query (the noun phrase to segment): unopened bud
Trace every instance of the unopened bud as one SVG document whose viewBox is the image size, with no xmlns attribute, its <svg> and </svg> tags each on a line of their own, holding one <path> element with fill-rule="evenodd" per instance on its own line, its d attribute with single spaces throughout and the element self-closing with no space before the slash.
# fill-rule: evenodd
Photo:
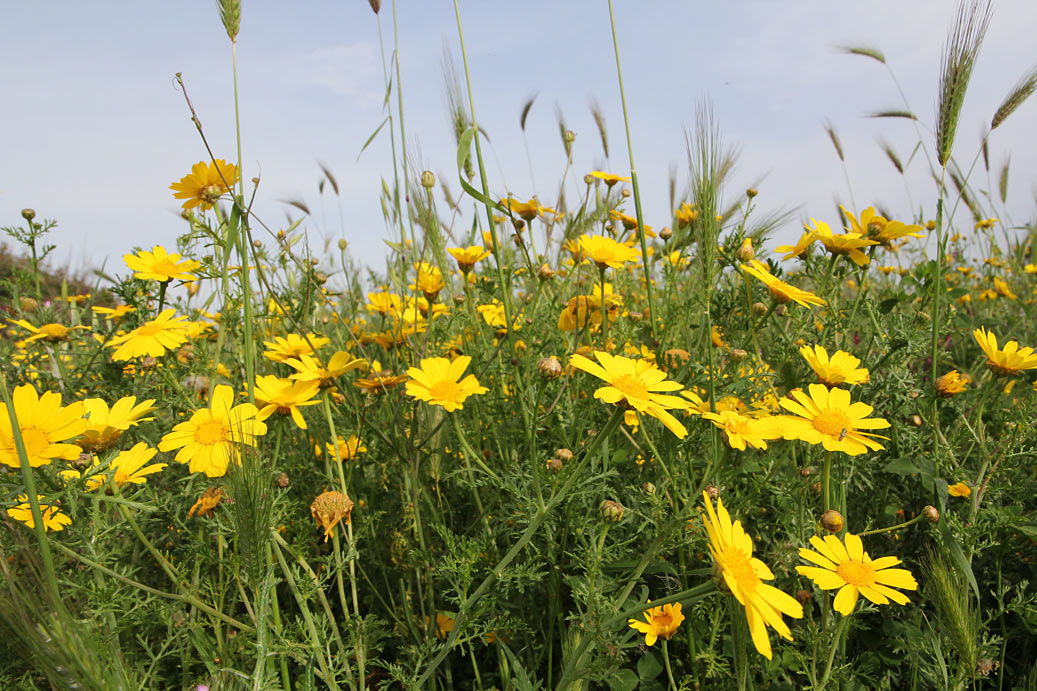
<svg viewBox="0 0 1037 691">
<path fill-rule="evenodd" d="M 555 450 L 555 456 L 560 459 L 564 462 L 568 462 L 572 460 L 574 456 L 571 450 L 564 448 L 560 448 Z"/>
<path fill-rule="evenodd" d="M 541 280 L 548 280 L 553 278 L 556 274 L 554 270 L 546 263 L 541 265 L 538 271 L 538 278 Z"/>
<path fill-rule="evenodd" d="M 622 198 L 628 198 L 631 196 L 631 192 L 629 188 L 624 188 L 621 193 Z"/>
<path fill-rule="evenodd" d="M 919 427 L 922 425 L 922 419 L 919 415 L 915 414 L 910 417 L 910 421 L 914 426 Z"/>
<path fill-rule="evenodd" d="M 832 533 L 837 533 L 843 529 L 845 525 L 845 521 L 843 517 L 838 511 L 832 510 L 828 510 L 821 515 L 820 524 L 825 531 Z"/>
<path fill-rule="evenodd" d="M 712 485 L 708 485 L 705 487 L 705 491 L 709 498 L 715 500 L 720 496 L 720 491 L 716 486 Z"/>
<path fill-rule="evenodd" d="M 820 494 L 822 488 L 820 482 L 815 482 L 810 485 L 810 489 L 812 493 L 816 494 Z"/>
<path fill-rule="evenodd" d="M 746 196 L 750 199 L 751 199 L 755 198 L 758 194 L 758 190 L 755 188 L 748 188 L 746 191 Z"/>
<path fill-rule="evenodd" d="M 747 237 L 746 236 L 735 254 L 737 259 L 742 262 L 749 262 L 755 258 L 755 252 L 752 246 L 751 238 Z"/>
<path fill-rule="evenodd" d="M 320 285 L 324 285 L 328 280 L 328 276 L 322 272 L 316 272 L 314 275 L 314 279 L 316 283 Z"/>
<path fill-rule="evenodd" d="M 780 304 L 775 308 L 774 313 L 779 317 L 783 317 L 787 315 L 788 311 L 786 305 Z"/>
<path fill-rule="evenodd" d="M 619 522 L 623 517 L 625 513 L 625 507 L 613 500 L 604 500 L 599 507 L 599 510 L 602 516 L 607 520 L 611 522 Z"/>
<path fill-rule="evenodd" d="M 31 208 L 22 209 L 21 214 L 24 219 L 28 221 L 32 221 L 36 214 L 35 210 Z"/>
<path fill-rule="evenodd" d="M 799 470 L 801 477 L 806 478 L 810 477 L 812 474 L 812 469 L 808 467 L 805 467 Z"/>
<path fill-rule="evenodd" d="M 281 488 L 287 488 L 290 484 L 290 479 L 287 473 L 281 472 L 276 480 L 276 484 Z"/>
<path fill-rule="evenodd" d="M 801 589 L 795 593 L 795 597 L 801 604 L 805 604 L 810 601 L 812 596 L 809 590 Z"/>
<path fill-rule="evenodd" d="M 922 513 L 926 520 L 931 523 L 935 523 L 939 521 L 940 515 L 938 510 L 934 507 L 930 505 L 926 505 L 924 508 Z"/>
<path fill-rule="evenodd" d="M 540 375 L 545 379 L 555 379 L 563 373 L 563 369 L 561 364 L 557 357 L 553 356 L 548 356 L 540 359 L 537 363 L 537 369 Z"/>
<path fill-rule="evenodd" d="M 552 458 L 547 461 L 546 465 L 547 469 L 552 471 L 557 472 L 561 471 L 563 467 L 563 463 L 560 459 L 556 458 Z"/>
<path fill-rule="evenodd" d="M 145 356 L 142 360 L 139 367 L 143 370 L 149 370 L 153 369 L 158 365 L 158 361 L 155 357 L 149 356 Z"/>
<path fill-rule="evenodd" d="M 435 185 L 435 177 L 433 173 L 428 170 L 424 170 L 421 175 L 421 185 L 426 189 L 432 189 Z"/>
<path fill-rule="evenodd" d="M 568 129 L 563 132 L 563 140 L 565 144 L 572 144 L 575 140 L 577 134 L 573 131 Z"/>
<path fill-rule="evenodd" d="M 590 185 L 593 183 L 595 178 L 591 175 L 590 174 L 586 174 L 583 179 L 585 183 L 585 184 Z"/>
<path fill-rule="evenodd" d="M 463 294 L 458 294 L 453 297 L 453 299 L 456 305 L 460 306 L 464 304 L 466 300 L 466 296 Z"/>
<path fill-rule="evenodd" d="M 649 482 L 644 482 L 641 487 L 644 492 L 649 495 L 654 495 L 656 492 L 656 487 L 653 483 Z"/>
<path fill-rule="evenodd" d="M 756 302 L 752 304 L 751 309 L 754 315 L 759 316 L 764 316 L 767 312 L 767 305 L 762 302 Z"/>
<path fill-rule="evenodd" d="M 658 234 L 659 238 L 665 241 L 669 240 L 673 234 L 671 228 L 667 227 L 663 227 Z"/>
<path fill-rule="evenodd" d="M 348 245 L 347 241 L 343 239 L 340 239 L 337 244 L 339 250 L 341 251 L 345 251 Z"/>
<path fill-rule="evenodd" d="M 19 301 L 19 306 L 23 312 L 30 312 L 34 310 L 38 307 L 38 301 L 31 297 L 21 297 Z"/>
<path fill-rule="evenodd" d="M 748 354 L 744 349 L 735 348 L 730 351 L 730 355 L 733 361 L 737 363 L 743 362 L 747 358 Z"/>
</svg>

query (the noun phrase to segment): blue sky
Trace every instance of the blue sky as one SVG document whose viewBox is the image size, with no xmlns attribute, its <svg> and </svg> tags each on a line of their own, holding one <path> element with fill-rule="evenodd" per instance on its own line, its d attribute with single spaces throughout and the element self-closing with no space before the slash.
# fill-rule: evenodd
<svg viewBox="0 0 1037 691">
<path fill-rule="evenodd" d="M 878 203 L 905 218 L 911 213 L 904 183 L 875 142 L 882 135 L 905 160 L 918 138 L 909 121 L 865 119 L 866 112 L 904 106 L 885 67 L 869 59 L 840 55 L 834 45 L 869 45 L 883 51 L 924 127 L 934 120 L 941 48 L 957 3 L 945 0 L 820 3 L 810 0 L 709 3 L 615 1 L 637 168 L 644 191 L 646 222 L 657 227 L 668 224 L 668 178 L 673 167 L 682 186 L 687 179 L 686 132 L 693 130 L 697 103 L 710 100 L 725 142 L 741 152 L 730 196 L 756 183 L 761 209 L 798 208 L 780 238 L 793 237 L 809 215 L 836 225 L 833 199 L 849 200 L 842 169 L 821 123 L 829 118 L 841 136 L 857 207 Z M 56 221 L 57 261 L 124 272 L 120 256 L 134 246 L 171 245 L 185 229 L 169 186 L 206 155 L 173 78 L 180 71 L 217 156 L 235 158 L 229 46 L 213 2 L 157 3 L 100 1 L 87 3 L 8 3 L 0 31 L 3 56 L 0 85 L 7 97 L 0 134 L 5 165 L 0 176 L 0 225 L 19 223 L 23 206 Z M 315 214 L 305 225 L 314 248 L 344 236 L 356 258 L 379 267 L 388 235 L 378 201 L 382 178 L 392 177 L 388 138 L 380 137 L 360 156 L 362 144 L 382 120 L 383 79 L 378 24 L 366 0 L 245 1 L 238 51 L 245 176 L 262 176 L 255 211 L 273 229 L 286 225 L 287 199 L 304 200 Z M 606 2 L 461 0 L 461 9 L 480 125 L 489 133 L 488 172 L 492 191 L 554 202 L 565 161 L 558 135 L 556 107 L 577 135 L 574 157 L 578 174 L 599 168 L 624 174 L 628 167 Z M 452 2 L 401 0 L 397 3 L 407 145 L 419 168 L 431 169 L 458 190 L 441 63 L 445 44 L 460 58 Z M 966 103 L 955 154 L 966 167 L 974 158 L 983 127 L 1008 91 L 1037 60 L 1032 36 L 1037 6 L 1032 0 L 1002 0 L 997 7 Z M 993 174 L 1011 152 L 1009 212 L 1016 223 L 1033 219 L 1037 148 L 1032 140 L 1037 106 L 1029 101 L 991 137 Z M 933 185 L 919 160 L 909 167 L 910 194 L 932 216 Z M 331 196 L 318 197 L 319 160 L 328 165 L 340 184 L 344 224 Z M 592 97 L 600 104 L 608 124 L 611 159 L 606 159 L 587 104 Z M 387 54 L 392 48 L 392 2 L 385 0 L 380 18 Z M 523 102 L 537 92 L 524 138 L 518 123 Z"/>
</svg>

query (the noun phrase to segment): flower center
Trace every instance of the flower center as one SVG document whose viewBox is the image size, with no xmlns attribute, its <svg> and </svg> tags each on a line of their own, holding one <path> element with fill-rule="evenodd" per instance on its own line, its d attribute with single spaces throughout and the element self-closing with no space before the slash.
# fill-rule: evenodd
<svg viewBox="0 0 1037 691">
<path fill-rule="evenodd" d="M 836 572 L 847 584 L 859 587 L 866 586 L 870 586 L 875 583 L 874 570 L 870 564 L 866 564 L 860 561 L 850 560 L 841 563 L 837 568 Z"/>
<path fill-rule="evenodd" d="M 652 617 L 654 625 L 658 631 L 668 632 L 672 626 L 672 616 L 664 610 Z"/>
<path fill-rule="evenodd" d="M 649 400 L 649 393 L 647 388 L 641 378 L 635 375 L 625 374 L 613 379 L 611 383 L 613 387 L 621 391 L 628 400 L 634 399 L 645 400 Z"/>
<path fill-rule="evenodd" d="M 727 547 L 719 555 L 725 571 L 731 574 L 743 593 L 750 594 L 754 592 L 756 586 L 759 582 L 759 578 L 748 557 L 744 552 L 733 547 Z"/>
<path fill-rule="evenodd" d="M 21 432 L 27 456 L 31 458 L 38 456 L 51 444 L 45 432 L 34 427 L 22 428 Z"/>
<path fill-rule="evenodd" d="M 214 445 L 226 441 L 227 436 L 226 432 L 226 428 L 222 422 L 211 420 L 198 426 L 195 433 L 195 437 L 198 443 L 207 446 Z"/>
<path fill-rule="evenodd" d="M 460 386 L 455 382 L 446 380 L 437 382 L 429 389 L 431 397 L 433 401 L 450 401 L 456 399 L 461 392 Z"/>
<path fill-rule="evenodd" d="M 159 324 L 155 322 L 148 322 L 138 327 L 137 332 L 138 336 L 151 336 L 163 330 L 163 327 Z"/>
<path fill-rule="evenodd" d="M 60 324 L 55 323 L 51 323 L 39 327 L 39 331 L 48 339 L 59 340 L 65 338 L 69 331 L 68 328 Z"/>
<path fill-rule="evenodd" d="M 172 276 L 178 272 L 177 266 L 171 262 L 167 261 L 165 262 L 156 262 L 151 268 L 151 272 L 153 273 Z"/>
<path fill-rule="evenodd" d="M 847 416 L 841 412 L 833 411 L 826 411 L 821 413 L 814 418 L 812 423 L 814 428 L 821 433 L 827 436 L 839 439 L 845 438 L 846 434 L 851 428 L 850 422 Z"/>
</svg>

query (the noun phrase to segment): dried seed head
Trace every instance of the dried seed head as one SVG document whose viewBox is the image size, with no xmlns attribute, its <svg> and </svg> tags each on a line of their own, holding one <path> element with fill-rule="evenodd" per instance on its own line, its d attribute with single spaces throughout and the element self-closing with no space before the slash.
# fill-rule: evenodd
<svg viewBox="0 0 1037 691">
<path fill-rule="evenodd" d="M 810 601 L 811 597 L 810 591 L 804 589 L 796 590 L 795 596 L 796 600 L 800 602 L 801 604 L 805 604 Z"/>
<path fill-rule="evenodd" d="M 926 505 L 923 510 L 923 515 L 928 522 L 933 523 L 938 522 L 940 517 L 939 512 L 936 508 L 930 505 Z"/>
<path fill-rule="evenodd" d="M 276 484 L 281 488 L 287 488 L 290 484 L 290 479 L 287 473 L 281 472 L 276 480 Z"/>
<path fill-rule="evenodd" d="M 555 456 L 560 459 L 564 462 L 568 462 L 572 460 L 574 456 L 572 451 L 566 448 L 560 448 L 555 450 Z"/>
<path fill-rule="evenodd" d="M 554 472 L 558 472 L 562 470 L 564 464 L 560 459 L 556 458 L 552 458 L 547 461 L 546 465 L 547 469 Z"/>
<path fill-rule="evenodd" d="M 553 356 L 547 356 L 539 360 L 537 364 L 537 369 L 540 375 L 545 379 L 555 379 L 563 373 L 563 368 L 557 357 Z"/>
<path fill-rule="evenodd" d="M 708 485 L 705 487 L 705 491 L 709 498 L 713 500 L 717 499 L 720 495 L 720 491 L 716 486 L 712 485 Z"/>
<path fill-rule="evenodd" d="M 541 265 L 538 271 L 538 278 L 541 280 L 547 280 L 551 279 L 556 275 L 555 271 L 551 268 L 549 264 L 545 263 Z"/>
<path fill-rule="evenodd" d="M 320 527 L 324 528 L 325 536 L 325 543 L 334 533 L 334 526 L 341 521 L 348 525 L 351 519 L 351 512 L 354 505 L 348 496 L 337 491 L 326 491 L 315 498 L 311 505 L 311 515 Z"/>
</svg>

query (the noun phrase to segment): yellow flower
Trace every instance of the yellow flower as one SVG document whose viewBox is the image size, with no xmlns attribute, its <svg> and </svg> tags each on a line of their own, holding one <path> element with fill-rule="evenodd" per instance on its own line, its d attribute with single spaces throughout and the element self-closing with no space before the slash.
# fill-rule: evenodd
<svg viewBox="0 0 1037 691">
<path fill-rule="evenodd" d="M 593 171 L 588 174 L 594 178 L 601 180 L 610 188 L 619 182 L 631 182 L 631 177 L 624 177 L 599 171 Z"/>
<path fill-rule="evenodd" d="M 617 210 L 613 209 L 609 211 L 609 218 L 613 220 L 619 220 L 624 227 L 624 229 L 629 231 L 636 230 L 639 226 L 637 218 L 624 214 Z M 648 237 L 654 238 L 658 235 L 653 232 L 651 226 L 645 226 L 645 232 Z"/>
<path fill-rule="evenodd" d="M 347 526 L 351 520 L 351 513 L 354 503 L 347 495 L 337 491 L 325 491 L 314 499 L 311 505 L 311 515 L 324 531 L 324 543 L 334 534 L 334 526 L 343 521 Z"/>
<path fill-rule="evenodd" d="M 159 450 L 165 452 L 179 449 L 175 459 L 179 463 L 189 463 L 190 472 L 203 472 L 209 477 L 223 477 L 230 462 L 240 463 L 239 443 L 256 447 L 257 437 L 266 434 L 267 426 L 259 420 L 259 412 L 254 404 L 245 403 L 234 406 L 234 392 L 230 386 L 220 384 L 214 390 L 209 408 L 195 410 L 190 420 L 178 424 L 159 442 Z"/>
<path fill-rule="evenodd" d="M 723 331 L 719 325 L 714 324 L 711 328 L 710 340 L 713 347 L 718 348 L 722 348 L 727 346 L 723 337 Z"/>
<path fill-rule="evenodd" d="M 259 419 L 265 421 L 274 413 L 289 414 L 300 429 L 307 429 L 307 425 L 299 409 L 302 406 L 318 405 L 320 401 L 314 399 L 320 388 L 319 380 L 297 381 L 279 378 L 275 375 L 257 376 L 255 382 L 255 396 L 259 410 Z"/>
<path fill-rule="evenodd" d="M 628 619 L 628 626 L 645 635 L 645 645 L 652 646 L 660 638 L 667 640 L 672 636 L 685 618 L 682 613 L 682 604 L 678 602 L 650 608 L 643 613 L 645 621 L 634 619 Z"/>
<path fill-rule="evenodd" d="M 135 395 L 121 398 L 109 408 L 107 402 L 100 398 L 85 399 L 83 402 L 87 424 L 82 437 L 76 442 L 89 452 L 99 452 L 112 447 L 124 431 L 142 421 L 154 419 L 141 417 L 154 409 L 155 399 L 148 399 L 137 404 Z"/>
<path fill-rule="evenodd" d="M 757 651 L 768 659 L 772 659 L 772 650 L 767 631 L 768 626 L 774 629 L 786 640 L 793 640 L 790 629 L 782 619 L 783 614 L 795 618 L 803 618 L 803 607 L 792 597 L 764 581 L 774 579 L 774 575 L 764 563 L 753 556 L 753 542 L 738 520 L 733 522 L 721 499 L 717 499 L 716 511 L 708 494 L 702 493 L 708 516 L 703 522 L 710 540 L 709 546 L 715 565 L 731 593 L 745 609 L 750 634 Z"/>
<path fill-rule="evenodd" d="M 674 211 L 674 217 L 678 223 L 687 225 L 693 223 L 698 217 L 699 211 L 686 202 L 681 205 L 682 206 Z"/>
<path fill-rule="evenodd" d="M 818 237 L 807 229 L 801 236 L 795 245 L 784 245 L 776 247 L 775 251 L 780 253 L 785 251 L 786 255 L 782 257 L 782 261 L 786 261 L 793 258 L 798 257 L 805 253 Z"/>
<path fill-rule="evenodd" d="M 334 446 L 330 443 L 325 443 L 325 447 L 329 456 L 333 458 L 337 447 L 338 455 L 341 460 L 352 460 L 362 453 L 366 453 L 367 449 L 360 439 L 355 435 L 350 435 L 347 440 L 340 436 L 336 440 L 336 445 Z M 318 456 L 321 454 L 319 445 L 316 449 Z"/>
<path fill-rule="evenodd" d="M 403 304 L 403 300 L 400 295 L 394 293 L 382 291 L 384 292 L 371 292 L 367 294 L 369 302 L 366 309 L 370 312 L 385 315 L 395 316 L 402 310 Z"/>
<path fill-rule="evenodd" d="M 975 230 L 988 229 L 992 228 L 999 220 L 998 218 L 988 218 L 976 222 L 974 228 Z"/>
<path fill-rule="evenodd" d="M 70 517 L 60 512 L 57 505 L 47 505 L 41 503 L 39 506 L 44 525 L 46 530 L 60 531 L 72 522 Z M 33 529 L 35 525 L 27 495 L 19 494 L 16 501 L 23 502 L 6 510 L 10 518 L 21 522 Z M 43 495 L 37 495 L 37 499 L 44 499 Z"/>
<path fill-rule="evenodd" d="M 862 454 L 869 450 L 880 450 L 885 448 L 873 439 L 887 438 L 863 431 L 890 427 L 889 422 L 881 418 L 867 418 L 873 411 L 872 407 L 862 402 L 851 403 L 849 391 L 837 388 L 829 388 L 820 384 L 810 384 L 809 395 L 800 390 L 791 391 L 792 399 L 783 396 L 779 404 L 794 415 L 783 418 L 784 439 L 800 439 L 811 444 L 822 444 L 827 451 L 841 451 L 850 455 Z"/>
<path fill-rule="evenodd" d="M 215 509 L 221 502 L 225 495 L 224 487 L 211 487 L 206 489 L 195 503 L 191 507 L 188 514 L 188 519 L 197 514 L 199 518 L 213 515 Z"/>
<path fill-rule="evenodd" d="M 867 383 L 870 378 L 868 369 L 858 369 L 861 362 L 858 358 L 846 352 L 839 350 L 829 356 L 825 348 L 816 344 L 813 348 L 806 346 L 801 347 L 799 352 L 803 356 L 814 371 L 821 383 L 830 386 L 838 386 L 842 384 L 855 385 Z"/>
<path fill-rule="evenodd" d="M 792 301 L 806 307 L 812 305 L 824 305 L 826 301 L 812 293 L 799 289 L 775 277 L 768 271 L 767 266 L 758 260 L 754 259 L 748 265 L 744 264 L 739 265 L 742 271 L 750 274 L 764 283 L 775 300 L 780 303 L 785 303 Z"/>
<path fill-rule="evenodd" d="M 144 442 L 140 442 L 128 450 L 120 452 L 112 462 L 110 467 L 114 472 L 113 480 L 119 488 L 127 484 L 145 484 L 146 476 L 160 471 L 168 466 L 164 463 L 145 465 L 157 454 L 157 449 L 150 447 Z"/>
<path fill-rule="evenodd" d="M 938 395 L 942 397 L 949 397 L 964 392 L 970 380 L 967 375 L 960 375 L 955 369 L 939 377 L 935 381 L 934 386 Z"/>
<path fill-rule="evenodd" d="M 594 351 L 600 366 L 581 354 L 573 355 L 570 361 L 572 366 L 601 379 L 609 384 L 595 390 L 594 397 L 608 404 L 620 405 L 658 419 L 679 438 L 683 439 L 687 434 L 687 430 L 668 410 L 685 410 L 688 406 L 682 398 L 662 393 L 681 391 L 681 385 L 677 382 L 667 380 L 664 372 L 645 359 L 633 359 L 621 356 L 614 356 L 602 351 Z"/>
<path fill-rule="evenodd" d="M 541 206 L 539 202 L 534 197 L 526 202 L 521 202 L 510 197 L 501 201 L 501 205 L 509 209 L 513 214 L 517 215 L 527 221 L 531 221 L 544 213 L 558 213 L 553 209 Z"/>
<path fill-rule="evenodd" d="M 460 270 L 464 273 L 469 272 L 476 263 L 489 256 L 491 252 L 483 247 L 476 245 L 472 245 L 465 248 L 450 248 L 447 250 L 456 261 Z"/>
<path fill-rule="evenodd" d="M 856 535 L 847 532 L 844 538 L 845 546 L 835 535 L 826 535 L 823 540 L 815 535 L 809 541 L 816 551 L 803 548 L 799 550 L 800 557 L 817 566 L 796 566 L 798 573 L 814 581 L 817 586 L 823 590 L 840 589 L 833 602 L 833 608 L 845 616 L 851 613 L 860 595 L 878 605 L 888 604 L 892 601 L 903 606 L 909 601 L 907 597 L 893 588 L 917 590 L 917 583 L 908 570 L 892 568 L 901 562 L 897 557 L 889 556 L 873 560 L 863 549 L 862 540 Z"/>
<path fill-rule="evenodd" d="M 327 366 L 322 366 L 313 355 L 302 354 L 298 358 L 288 360 L 284 363 L 296 370 L 295 374 L 290 375 L 290 378 L 299 381 L 318 381 L 320 388 L 326 388 L 334 385 L 334 379 L 345 373 L 364 366 L 366 362 L 361 359 L 352 358 L 350 354 L 344 351 L 337 351 L 327 362 Z"/>
<path fill-rule="evenodd" d="M 143 280 L 152 279 L 161 282 L 166 282 L 177 279 L 187 282 L 198 280 L 191 272 L 201 267 L 201 262 L 195 260 L 185 259 L 181 260 L 181 255 L 176 253 L 169 253 L 161 246 L 155 245 L 151 251 L 142 250 L 136 254 L 124 254 L 124 260 L 128 267 L 135 272 L 134 277 Z"/>
<path fill-rule="evenodd" d="M 360 378 L 353 382 L 354 386 L 360 388 L 370 394 L 379 394 L 407 380 L 407 375 L 395 375 L 390 371 L 382 370 L 380 364 L 376 362 L 371 365 L 369 376 Z"/>
<path fill-rule="evenodd" d="M 98 306 L 92 306 L 91 309 L 95 312 L 104 316 L 114 321 L 117 321 L 130 312 L 135 311 L 136 308 L 126 305 L 119 305 L 113 308 Z"/>
<path fill-rule="evenodd" d="M 105 345 L 116 349 L 112 356 L 115 361 L 123 361 L 142 356 L 161 357 L 168 350 L 176 348 L 183 344 L 188 339 L 188 326 L 185 322 L 187 318 L 184 314 L 176 318 L 174 309 L 170 308 L 165 310 L 154 319 L 125 334 L 113 338 Z"/>
<path fill-rule="evenodd" d="M 186 199 L 182 206 L 184 210 L 190 209 L 197 206 L 201 206 L 203 211 L 211 208 L 222 195 L 229 192 L 238 179 L 238 168 L 233 164 L 228 164 L 222 159 L 216 159 L 209 163 L 202 161 L 194 165 L 190 174 L 171 184 L 170 189 L 174 190 L 174 199 Z"/>
<path fill-rule="evenodd" d="M 590 327 L 595 330 L 600 326 L 606 314 L 610 324 L 614 321 L 623 302 L 621 296 L 614 293 L 612 284 L 606 281 L 604 284 L 596 283 L 592 295 L 577 296 L 570 299 L 560 314 L 557 324 L 559 330 L 568 331 Z M 605 309 L 603 313 L 602 308 L 603 301 Z"/>
<path fill-rule="evenodd" d="M 637 250 L 606 236 L 591 236 L 584 233 L 579 239 L 579 244 L 584 258 L 596 264 L 601 271 L 609 267 L 617 269 L 621 268 L 625 262 L 638 260 L 639 254 Z"/>
<path fill-rule="evenodd" d="M 504 305 L 494 298 L 491 303 L 477 306 L 476 310 L 482 317 L 489 326 L 494 327 L 498 336 L 502 336 L 508 332 L 508 328 L 506 320 Z M 518 331 L 521 327 L 521 323 L 517 318 L 513 318 L 513 330 Z"/>
<path fill-rule="evenodd" d="M 971 487 L 963 482 L 959 482 L 948 487 L 948 495 L 955 497 L 970 497 L 972 492 Z"/>
<path fill-rule="evenodd" d="M 453 629 L 456 623 L 454 618 L 440 612 L 437 612 L 435 618 L 435 636 L 444 640 Z"/>
<path fill-rule="evenodd" d="M 869 263 L 870 259 L 859 248 L 880 244 L 876 241 L 868 239 L 857 233 L 833 234 L 828 224 L 810 218 L 813 228 L 805 226 L 808 231 L 812 232 L 832 255 L 848 255 L 851 260 L 860 267 Z"/>
<path fill-rule="evenodd" d="M 29 464 L 33 468 L 48 464 L 54 459 L 75 460 L 82 452 L 81 446 L 62 442 L 80 436 L 88 423 L 83 419 L 84 407 L 82 402 L 74 402 L 65 407 L 61 406 L 62 394 L 54 392 L 44 392 L 41 397 L 30 383 L 14 388 L 12 401 Z M 7 405 L 0 402 L 0 461 L 15 468 L 21 467 L 16 449 L 13 431 Z"/>
<path fill-rule="evenodd" d="M 873 206 L 862 210 L 859 221 L 855 216 L 844 207 L 840 205 L 840 209 L 851 225 L 849 230 L 861 236 L 875 240 L 887 248 L 892 246 L 893 241 L 906 237 L 917 238 L 924 238 L 921 225 L 907 225 L 902 222 L 894 220 L 888 220 L 876 214 Z"/>
<path fill-rule="evenodd" d="M 439 357 L 421 359 L 420 368 L 410 367 L 406 372 L 411 378 L 406 384 L 406 391 L 409 396 L 430 404 L 444 407 L 447 412 L 462 409 L 464 400 L 470 395 L 487 393 L 488 389 L 480 384 L 474 374 L 469 374 L 464 379 L 460 378 L 471 361 L 471 357 L 462 355 L 452 361 L 447 358 Z"/>
<path fill-rule="evenodd" d="M 58 342 L 66 340 L 70 332 L 76 329 L 85 329 L 88 327 L 82 326 L 67 327 L 61 324 L 55 323 L 50 323 L 37 327 L 24 320 L 9 320 L 10 322 L 30 331 L 34 334 L 24 339 L 23 343 L 27 344 L 34 341 L 41 340 L 48 342 Z"/>
<path fill-rule="evenodd" d="M 709 420 L 717 427 L 724 431 L 727 442 L 732 448 L 745 451 L 747 444 L 757 449 L 763 450 L 767 449 L 767 440 L 773 440 L 782 438 L 782 430 L 781 421 L 778 417 L 769 416 L 758 418 L 751 418 L 730 410 L 724 410 L 716 413 L 708 412 L 701 413 L 702 418 Z"/>
<path fill-rule="evenodd" d="M 994 289 L 1002 296 L 1013 300 L 1017 300 L 1017 295 L 1013 293 L 1007 282 L 997 277 L 993 278 Z"/>
<path fill-rule="evenodd" d="M 420 290 L 428 301 L 433 301 L 439 293 L 445 286 L 441 271 L 434 265 L 424 262 L 418 262 L 414 266 L 417 272 L 415 280 L 409 287 L 412 290 Z"/>
<path fill-rule="evenodd" d="M 986 355 L 988 368 L 996 374 L 1004 376 L 1013 376 L 1025 370 L 1037 368 L 1037 355 L 1032 347 L 1019 348 L 1018 341 L 1010 341 L 1006 343 L 1003 349 L 999 349 L 997 339 L 994 333 L 987 331 L 982 327 L 973 331 L 975 338 Z"/>
<path fill-rule="evenodd" d="M 313 334 L 304 335 L 294 334 L 289 334 L 285 337 L 276 337 L 271 341 L 263 341 L 266 348 L 263 354 L 266 359 L 276 362 L 285 362 L 291 359 L 298 358 L 302 355 L 310 355 L 330 342 L 329 338 Z"/>
</svg>

